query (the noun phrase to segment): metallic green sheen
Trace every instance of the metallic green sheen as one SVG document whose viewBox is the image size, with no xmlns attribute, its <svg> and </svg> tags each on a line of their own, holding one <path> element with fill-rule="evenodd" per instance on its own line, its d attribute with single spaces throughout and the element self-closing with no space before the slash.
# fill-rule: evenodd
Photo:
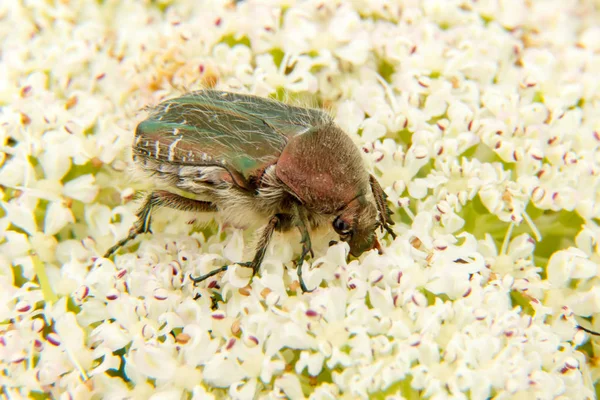
<svg viewBox="0 0 600 400">
<path fill-rule="evenodd" d="M 166 163 L 189 166 L 221 166 L 246 180 L 268 165 L 275 163 L 290 138 L 306 132 L 319 121 L 329 120 L 330 116 L 319 110 L 290 106 L 277 101 L 260 97 L 213 90 L 202 90 L 162 102 L 151 110 L 151 115 L 137 126 L 134 153 Z"/>
</svg>

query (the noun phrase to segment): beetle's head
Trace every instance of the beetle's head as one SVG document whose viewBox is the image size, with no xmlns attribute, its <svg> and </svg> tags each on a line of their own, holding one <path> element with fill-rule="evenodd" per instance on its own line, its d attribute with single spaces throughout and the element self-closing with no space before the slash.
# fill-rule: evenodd
<svg viewBox="0 0 600 400">
<path fill-rule="evenodd" d="M 379 225 L 377 217 L 378 213 L 374 200 L 369 201 L 365 195 L 357 197 L 353 200 L 342 209 L 340 214 L 333 220 L 333 229 L 339 234 L 342 241 L 348 242 L 351 254 L 356 257 L 360 256 L 363 252 L 379 247 L 376 234 L 376 230 Z"/>
</svg>

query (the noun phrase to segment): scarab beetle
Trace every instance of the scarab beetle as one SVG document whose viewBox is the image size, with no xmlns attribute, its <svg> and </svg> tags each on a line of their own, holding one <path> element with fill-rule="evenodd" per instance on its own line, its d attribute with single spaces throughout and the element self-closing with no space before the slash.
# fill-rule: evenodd
<svg viewBox="0 0 600 400">
<path fill-rule="evenodd" d="M 246 226 L 248 221 L 262 221 L 264 225 L 253 260 L 239 265 L 250 267 L 257 273 L 273 232 L 298 229 L 301 235 L 302 251 L 297 263 L 297 271 L 302 291 L 308 291 L 301 277 L 303 260 L 312 251 L 309 230 L 329 223 L 344 242 L 348 242 L 351 254 L 357 256 L 367 250 L 380 247 L 376 235 L 376 228 L 385 229 L 393 237 L 391 213 L 386 204 L 386 196 L 374 176 L 367 172 L 359 150 L 348 136 L 336 125 L 328 114 L 320 110 L 293 106 L 271 99 L 216 90 L 202 90 L 162 102 L 150 111 L 149 117 L 137 126 L 133 147 L 133 159 L 157 183 L 178 189 L 194 197 L 186 197 L 163 190 L 152 191 L 145 199 L 137 214 L 138 218 L 129 235 L 107 251 L 106 258 L 140 233 L 150 232 L 151 214 L 155 208 L 162 207 L 199 212 L 218 212 L 234 226 Z M 191 278 L 196 284 L 228 268 L 224 266 L 205 275 Z"/>
</svg>

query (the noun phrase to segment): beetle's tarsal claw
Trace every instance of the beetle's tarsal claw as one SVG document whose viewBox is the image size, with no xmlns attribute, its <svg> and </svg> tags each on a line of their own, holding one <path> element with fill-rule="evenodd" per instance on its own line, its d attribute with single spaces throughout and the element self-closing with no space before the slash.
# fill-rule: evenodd
<svg viewBox="0 0 600 400">
<path fill-rule="evenodd" d="M 600 336 L 600 332 L 593 331 L 583 327 L 581 325 L 577 325 L 576 328 L 582 330 L 587 333 L 596 336 Z"/>
<path fill-rule="evenodd" d="M 307 289 L 307 288 L 303 280 L 304 279 L 300 279 L 300 286 L 303 293 L 310 293 L 316 290 L 316 288 L 311 289 Z"/>
<path fill-rule="evenodd" d="M 375 242 L 373 248 L 377 250 L 379 255 L 383 254 L 383 250 L 381 246 L 381 245 L 377 239 L 375 239 Z"/>
<path fill-rule="evenodd" d="M 174 209 L 183 211 L 206 212 L 216 211 L 215 205 L 209 202 L 190 199 L 166 191 L 160 190 L 147 195 L 142 206 L 136 213 L 137 219 L 130 231 L 129 235 L 108 250 L 104 257 L 108 258 L 127 243 L 138 235 L 144 233 L 152 233 L 151 227 L 152 213 L 156 208 L 167 207 Z"/>
<path fill-rule="evenodd" d="M 308 293 L 312 292 L 317 288 L 311 289 L 312 290 L 307 289 L 306 285 L 302 276 L 302 269 L 304 257 L 303 257 L 298 260 L 297 265 L 297 274 L 302 292 L 304 293 Z"/>
<path fill-rule="evenodd" d="M 193 277 L 190 273 L 190 280 L 196 285 L 217 274 L 225 271 L 228 269 L 228 265 L 226 265 L 209 272 L 209 273 L 202 275 L 198 277 Z"/>
<path fill-rule="evenodd" d="M 385 225 L 385 230 L 391 235 L 394 240 L 395 240 L 397 236 L 391 228 L 387 225 Z"/>
<path fill-rule="evenodd" d="M 260 265 L 253 262 L 240 262 L 235 264 L 237 264 L 237 265 L 248 268 L 252 268 L 253 271 L 252 276 L 255 276 L 258 272 Z"/>
<path fill-rule="evenodd" d="M 130 241 L 134 239 L 139 233 L 134 229 L 132 229 L 127 237 L 121 240 L 115 244 L 115 245 L 108 249 L 104 255 L 104 258 L 108 258 L 112 256 L 118 249 L 122 247 Z"/>
</svg>

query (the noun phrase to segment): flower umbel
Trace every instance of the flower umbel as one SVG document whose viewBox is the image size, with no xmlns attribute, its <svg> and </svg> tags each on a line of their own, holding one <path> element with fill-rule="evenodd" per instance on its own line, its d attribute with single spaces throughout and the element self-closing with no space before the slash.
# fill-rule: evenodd
<svg viewBox="0 0 600 400">
<path fill-rule="evenodd" d="M 497 2 L 402 1 L 214 2 L 74 1 L 64 2 L 4 2 L 0 4 L 0 206 L 0 391 L 5 397 L 144 398 L 423 398 L 595 398 L 600 372 L 596 361 L 598 340 L 575 327 L 600 331 L 600 118 L 598 6 L 593 1 Z M 131 141 L 144 107 L 201 87 L 214 87 L 324 107 L 364 152 L 365 163 L 382 185 L 394 214 L 396 239 L 380 234 L 383 253 L 371 251 L 354 260 L 346 243 L 328 245 L 331 233 L 317 232 L 312 240 L 316 255 L 303 265 L 303 276 L 314 293 L 301 293 L 293 261 L 300 251 L 295 235 L 275 234 L 257 277 L 238 265 L 195 287 L 188 278 L 251 257 L 252 235 L 201 215 L 161 210 L 152 218 L 153 235 L 143 235 L 110 260 L 100 255 L 126 234 L 136 218 L 135 192 L 151 189 L 131 169 Z"/>
</svg>

